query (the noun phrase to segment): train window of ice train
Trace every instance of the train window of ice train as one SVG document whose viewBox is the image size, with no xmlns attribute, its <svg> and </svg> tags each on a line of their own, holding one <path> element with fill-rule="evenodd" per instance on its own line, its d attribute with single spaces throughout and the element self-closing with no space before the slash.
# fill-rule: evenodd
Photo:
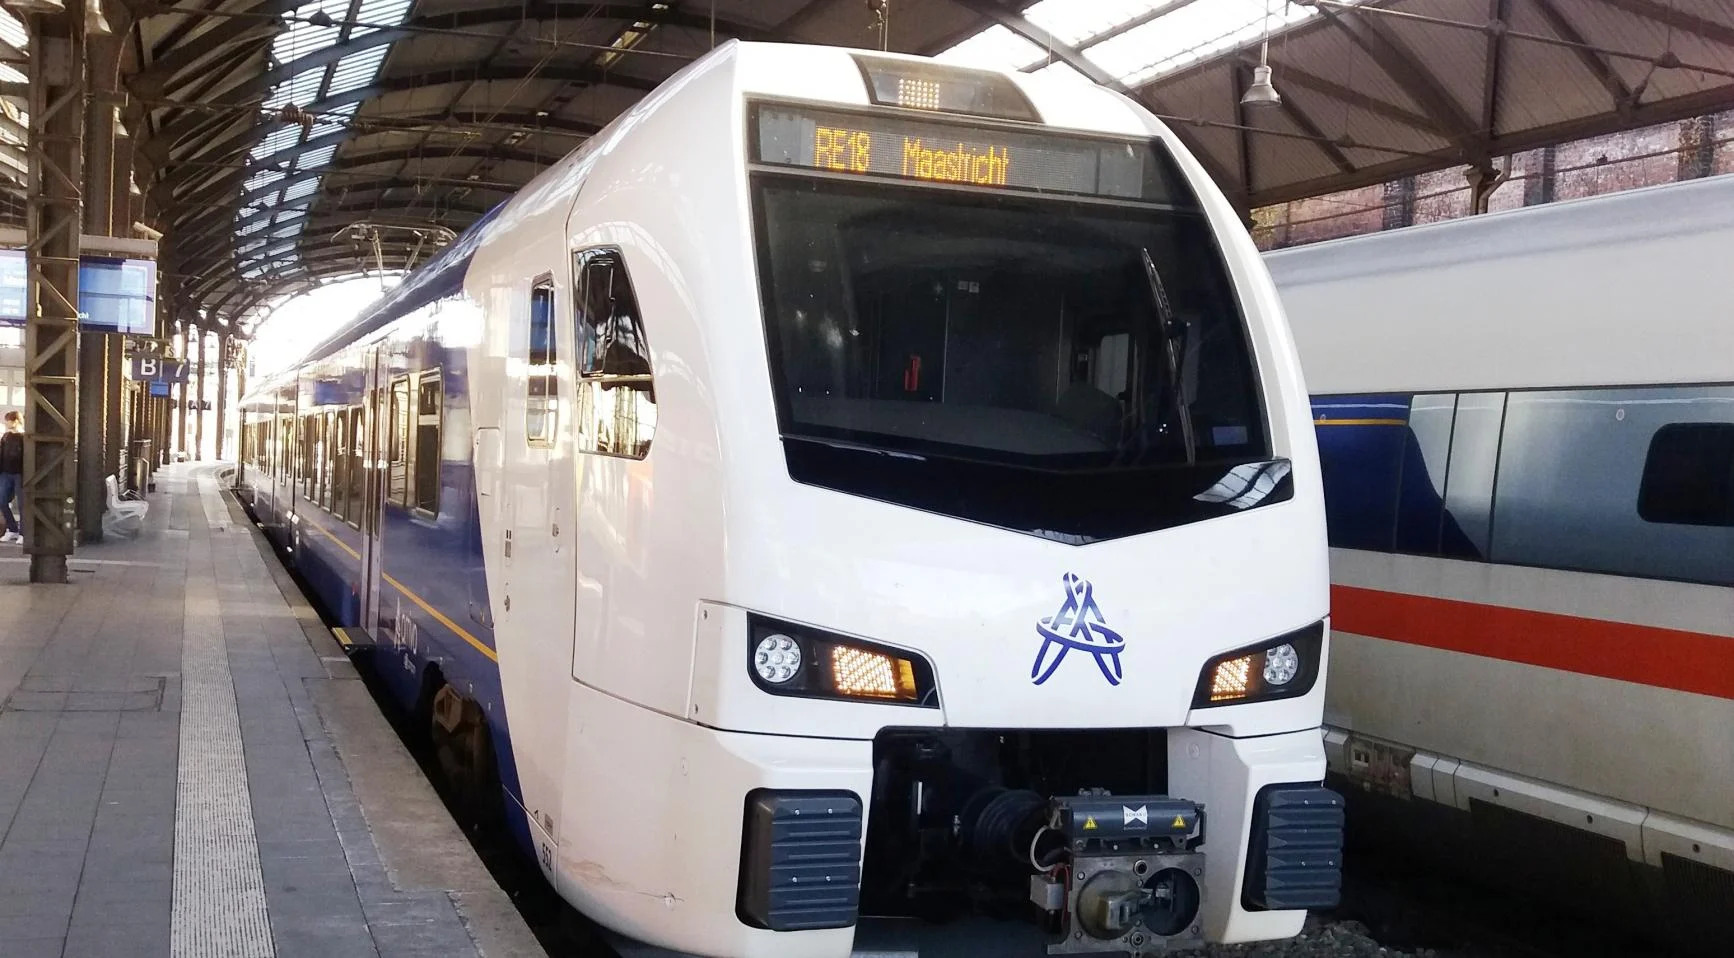
<svg viewBox="0 0 1734 958">
<path fill-rule="evenodd" d="M 1649 522 L 1722 527 L 1734 526 L 1734 423 L 1693 422 L 1668 424 L 1657 430 L 1650 442 L 1638 502 L 1639 515 Z"/>
<path fill-rule="evenodd" d="M 1734 510 L 1729 507 L 1734 485 L 1734 387 L 1657 387 L 1512 393 L 1500 463 L 1494 525 L 1493 561 L 1595 572 L 1714 583 L 1734 582 Z"/>
</svg>

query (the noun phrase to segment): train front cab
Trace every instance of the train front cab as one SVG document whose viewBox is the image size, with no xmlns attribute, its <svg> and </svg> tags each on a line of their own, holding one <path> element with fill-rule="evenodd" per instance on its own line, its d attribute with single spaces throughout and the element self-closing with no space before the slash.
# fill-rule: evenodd
<svg viewBox="0 0 1734 958">
<path fill-rule="evenodd" d="M 732 85 L 718 54 L 626 119 L 631 132 L 593 160 L 569 223 L 576 329 L 595 330 L 598 377 L 575 404 L 581 448 L 654 404 L 655 441 L 580 463 L 577 555 L 580 611 L 567 717 L 556 733 L 521 704 L 511 717 L 535 854 L 563 895 L 614 930 L 655 945 L 704 955 L 831 956 L 896 938 L 922 920 L 988 912 L 1033 951 L 1140 953 L 1193 942 L 1286 938 L 1337 895 L 1341 803 L 1321 785 L 1327 579 L 1322 504 L 1305 393 L 1273 292 L 1243 229 L 1202 172 L 1141 110 L 1106 93 L 1079 108 L 1080 91 L 881 57 L 735 46 Z M 508 708 L 555 679 L 514 656 L 510 621 L 501 620 L 501 665 Z M 740 142 L 748 167 L 674 163 L 665 142 Z M 542 269 L 483 248 L 476 279 Z M 1049 130 L 1041 117 L 1084 114 L 1102 131 Z M 653 384 L 630 360 L 646 341 L 658 361 Z M 648 483 L 655 509 L 628 502 L 633 482 Z M 683 609 L 667 595 L 691 581 L 696 603 Z M 612 395 L 600 389 L 615 359 L 626 363 Z M 546 784 L 543 757 L 557 741 L 562 760 Z"/>
</svg>

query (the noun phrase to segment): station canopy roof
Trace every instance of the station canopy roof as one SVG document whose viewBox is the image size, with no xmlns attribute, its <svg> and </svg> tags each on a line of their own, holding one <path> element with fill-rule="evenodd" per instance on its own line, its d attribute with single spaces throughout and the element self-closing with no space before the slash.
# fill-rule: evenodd
<svg viewBox="0 0 1734 958">
<path fill-rule="evenodd" d="M 287 293 L 363 269 L 412 267 L 688 62 L 728 38 L 831 44 L 929 54 L 960 64 L 1060 73 L 1125 90 L 1171 122 L 1234 201 L 1245 209 L 1454 166 L 1489 167 L 1501 156 L 1536 146 L 1734 107 L 1734 2 L 1723 0 L 902 0 L 678 0 L 596 3 L 549 0 L 103 0 L 118 30 L 133 18 L 121 64 L 143 221 L 160 230 L 181 308 L 207 325 L 244 330 L 261 308 Z M 28 41 L 16 21 L 0 14 L 0 87 L 12 94 L 0 123 L 0 175 L 22 184 L 20 90 Z M 1281 105 L 1241 106 L 1264 46 Z"/>
</svg>

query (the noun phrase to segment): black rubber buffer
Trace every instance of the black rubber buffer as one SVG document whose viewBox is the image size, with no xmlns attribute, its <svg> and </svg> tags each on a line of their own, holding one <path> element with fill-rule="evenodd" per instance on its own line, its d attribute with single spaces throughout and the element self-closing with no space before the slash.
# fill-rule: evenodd
<svg viewBox="0 0 1734 958">
<path fill-rule="evenodd" d="M 747 796 L 737 914 L 744 923 L 777 931 L 793 931 L 853 926 L 858 914 L 861 873 L 862 803 L 854 793 L 839 791 L 782 791 L 759 789 Z"/>
<path fill-rule="evenodd" d="M 1340 898 L 1344 836 L 1344 800 L 1339 794 L 1315 784 L 1268 785 L 1257 794 L 1253 808 L 1242 904 L 1248 911 L 1335 908 Z"/>
</svg>

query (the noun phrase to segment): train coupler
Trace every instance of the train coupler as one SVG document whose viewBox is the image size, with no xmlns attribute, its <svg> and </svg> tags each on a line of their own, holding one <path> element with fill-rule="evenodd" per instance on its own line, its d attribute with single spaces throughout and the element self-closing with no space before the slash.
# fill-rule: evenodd
<svg viewBox="0 0 1734 958">
<path fill-rule="evenodd" d="M 1202 942 L 1198 920 L 1206 856 L 1196 850 L 1204 840 L 1205 808 L 1194 802 L 1163 796 L 1121 796 L 1087 795 L 1051 800 L 1046 830 L 1064 841 L 1046 855 L 1047 869 L 1031 878 L 1031 900 L 1056 919 L 1061 936 L 1048 944 L 1047 954 L 1126 953 L 1134 956 Z"/>
</svg>

